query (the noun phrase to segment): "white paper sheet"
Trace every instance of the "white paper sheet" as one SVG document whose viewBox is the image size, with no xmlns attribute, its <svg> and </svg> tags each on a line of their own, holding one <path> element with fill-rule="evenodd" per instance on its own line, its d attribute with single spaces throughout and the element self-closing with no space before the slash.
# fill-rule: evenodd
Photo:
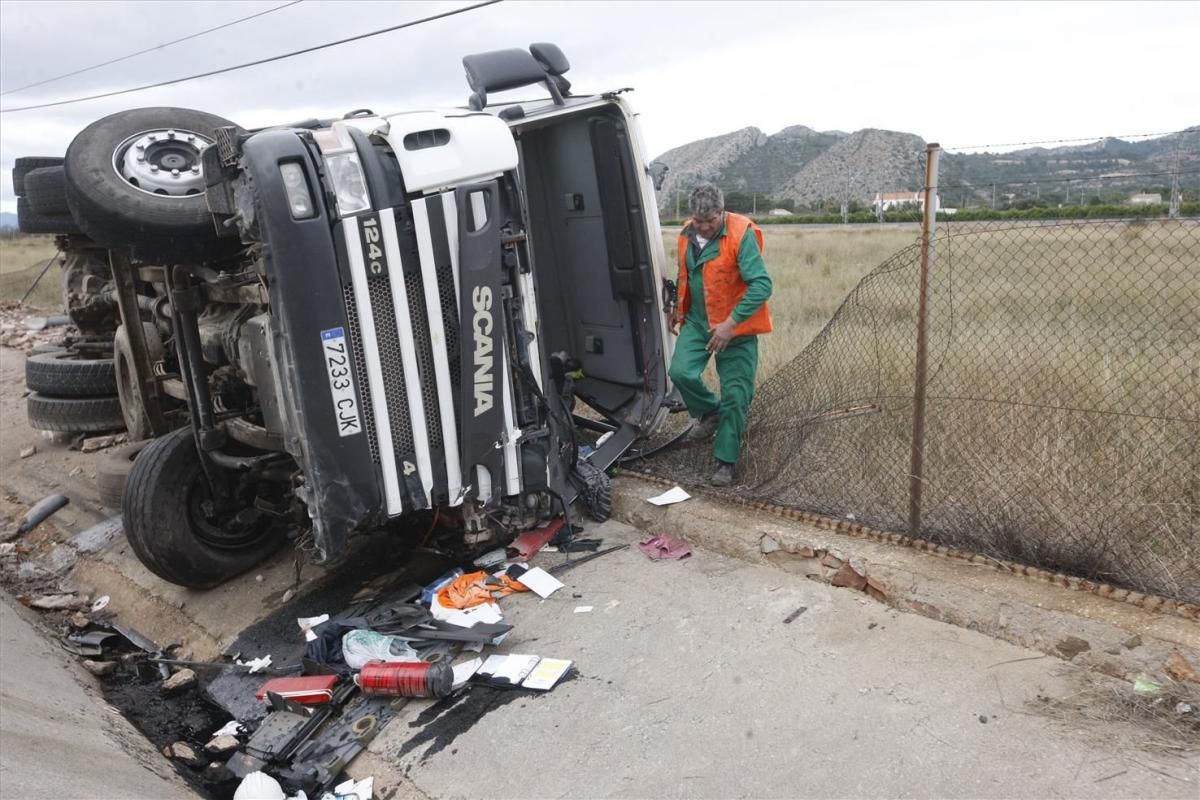
<svg viewBox="0 0 1200 800">
<path fill-rule="evenodd" d="M 588 613 L 593 612 L 594 606 L 587 605 L 589 606 L 579 606 L 575 607 L 574 612 L 576 614 Z"/>
<path fill-rule="evenodd" d="M 523 573 L 517 580 L 542 598 L 546 598 L 565 585 L 540 567 L 536 567 Z"/>
<path fill-rule="evenodd" d="M 533 655 L 508 654 L 510 655 L 493 655 L 488 658 L 479 669 L 478 673 L 498 683 L 507 683 L 513 685 L 518 685 L 525 679 L 536 666 L 540 660 L 539 656 Z"/>
<path fill-rule="evenodd" d="M 458 688 L 466 684 L 470 679 L 480 668 L 484 663 L 482 658 L 476 658 L 457 664 L 452 667 L 453 677 L 453 688 Z"/>
<path fill-rule="evenodd" d="M 570 670 L 573 661 L 562 659 L 542 658 L 523 682 L 521 687 L 535 690 L 546 691 L 550 689 Z"/>
<path fill-rule="evenodd" d="M 492 624 L 502 622 L 503 618 L 498 605 L 494 603 L 486 603 L 481 605 L 449 615 L 444 621 L 460 627 L 469 628 L 478 623 Z"/>
<path fill-rule="evenodd" d="M 667 505 L 681 502 L 690 499 L 690 495 L 680 487 L 677 486 L 655 497 L 648 498 L 647 502 L 659 506 Z"/>
<path fill-rule="evenodd" d="M 317 637 L 312 631 L 313 628 L 329 620 L 330 617 L 328 613 L 317 616 L 304 618 L 297 618 L 297 622 L 303 633 L 306 642 L 315 641 Z"/>
</svg>

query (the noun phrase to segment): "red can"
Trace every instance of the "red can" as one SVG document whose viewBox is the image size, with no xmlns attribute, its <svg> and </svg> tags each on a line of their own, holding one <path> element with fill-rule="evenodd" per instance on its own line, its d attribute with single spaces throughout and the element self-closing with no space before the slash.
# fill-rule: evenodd
<svg viewBox="0 0 1200 800">
<path fill-rule="evenodd" d="M 453 685 L 453 671 L 447 663 L 369 661 L 364 664 L 356 680 L 364 694 L 403 697 L 416 697 L 420 698 L 445 697 L 451 692 Z"/>
</svg>

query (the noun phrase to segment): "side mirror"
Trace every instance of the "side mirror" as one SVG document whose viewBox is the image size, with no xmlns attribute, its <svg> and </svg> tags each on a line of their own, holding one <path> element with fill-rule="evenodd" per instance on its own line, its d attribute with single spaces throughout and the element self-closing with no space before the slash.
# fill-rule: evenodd
<svg viewBox="0 0 1200 800">
<path fill-rule="evenodd" d="M 651 178 L 655 191 L 661 191 L 664 182 L 669 169 L 668 165 L 660 161 L 654 161 L 647 167 L 647 171 Z"/>
</svg>

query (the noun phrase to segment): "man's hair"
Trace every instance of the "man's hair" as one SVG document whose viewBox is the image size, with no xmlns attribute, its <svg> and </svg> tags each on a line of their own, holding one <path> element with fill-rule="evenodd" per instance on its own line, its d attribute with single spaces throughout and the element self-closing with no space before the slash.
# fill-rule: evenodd
<svg viewBox="0 0 1200 800">
<path fill-rule="evenodd" d="M 724 197 L 722 191 L 714 185 L 709 183 L 705 183 L 696 186 L 691 191 L 688 198 L 689 211 L 693 217 L 707 218 L 720 213 L 724 211 Z"/>
</svg>

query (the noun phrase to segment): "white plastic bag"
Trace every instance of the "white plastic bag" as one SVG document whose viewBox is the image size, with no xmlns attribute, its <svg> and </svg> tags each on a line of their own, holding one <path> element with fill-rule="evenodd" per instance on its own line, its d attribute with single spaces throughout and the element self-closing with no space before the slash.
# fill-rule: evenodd
<svg viewBox="0 0 1200 800">
<path fill-rule="evenodd" d="M 369 630 L 359 629 L 347 632 L 343 637 L 342 644 L 343 659 L 348 666 L 355 670 L 361 669 L 363 665 L 370 661 L 399 662 L 416 662 L 420 660 L 416 653 L 405 640 L 392 636 L 388 636 Z"/>
</svg>

